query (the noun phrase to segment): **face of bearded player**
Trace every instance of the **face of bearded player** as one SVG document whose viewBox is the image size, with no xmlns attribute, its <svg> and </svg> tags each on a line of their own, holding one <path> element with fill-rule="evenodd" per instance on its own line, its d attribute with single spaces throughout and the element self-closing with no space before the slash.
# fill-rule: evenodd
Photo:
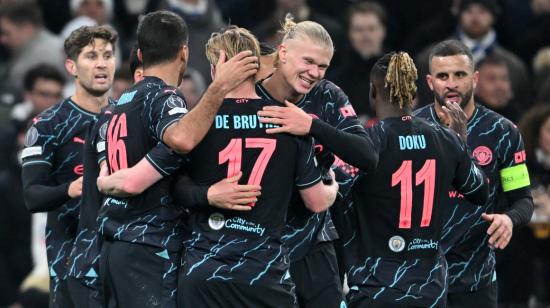
<svg viewBox="0 0 550 308">
<path fill-rule="evenodd" d="M 444 107 L 444 102 L 457 102 L 463 109 L 470 104 L 474 104 L 473 94 L 476 87 L 479 73 L 475 72 L 468 56 L 465 55 L 442 56 L 436 56 L 432 58 L 430 73 L 427 77 L 427 81 L 430 88 L 433 91 L 436 103 Z"/>
</svg>

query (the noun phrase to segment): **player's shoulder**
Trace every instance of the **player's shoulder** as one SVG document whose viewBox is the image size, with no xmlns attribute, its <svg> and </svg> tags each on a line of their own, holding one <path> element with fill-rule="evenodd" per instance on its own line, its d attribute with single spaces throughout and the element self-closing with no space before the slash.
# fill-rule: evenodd
<svg viewBox="0 0 550 308">
<path fill-rule="evenodd" d="M 476 104 L 477 112 L 478 113 L 474 116 L 479 119 L 483 119 L 483 121 L 486 127 L 494 127 L 496 131 L 498 129 L 502 130 L 498 133 L 502 132 L 513 131 L 518 131 L 517 126 L 513 122 L 502 115 L 482 105 Z"/>
<path fill-rule="evenodd" d="M 312 90 L 309 96 L 314 97 L 324 97 L 330 99 L 345 98 L 347 101 L 347 96 L 341 88 L 332 82 L 326 79 L 322 79 Z"/>
<path fill-rule="evenodd" d="M 419 108 L 414 111 L 413 114 L 416 117 L 420 117 L 426 119 L 430 118 L 432 116 L 433 112 L 433 106 L 434 104 L 433 103 Z"/>
<path fill-rule="evenodd" d="M 67 121 L 67 116 L 73 108 L 70 102 L 70 98 L 67 98 L 50 107 L 40 113 L 32 119 L 32 126 L 41 129 L 45 129 L 52 126 L 57 124 L 61 121 Z"/>
</svg>

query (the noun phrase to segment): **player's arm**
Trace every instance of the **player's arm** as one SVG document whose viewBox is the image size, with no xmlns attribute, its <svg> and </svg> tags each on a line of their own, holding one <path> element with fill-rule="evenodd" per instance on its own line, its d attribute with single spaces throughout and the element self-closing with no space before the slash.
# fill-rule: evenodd
<svg viewBox="0 0 550 308">
<path fill-rule="evenodd" d="M 280 127 L 265 130 L 269 133 L 288 133 L 300 136 L 309 134 L 329 150 L 346 162 L 361 169 L 370 171 L 376 168 L 378 161 L 378 154 L 373 150 L 372 143 L 359 122 L 347 97 L 341 89 L 333 87 L 330 91 L 334 107 L 327 121 L 327 123 L 320 119 L 314 119 L 297 106 L 285 100 L 286 107 L 274 106 L 265 106 L 262 111 L 257 112 L 260 117 L 260 122 L 280 125 Z"/>
<path fill-rule="evenodd" d="M 529 222 L 534 210 L 534 206 L 530 189 L 530 182 L 528 170 L 525 161 L 525 155 L 523 142 L 520 134 L 516 127 L 512 124 L 508 122 L 509 142 L 509 147 L 503 146 L 499 147 L 499 157 L 503 157 L 500 166 L 500 174 L 501 186 L 509 205 L 508 211 L 503 214 L 493 214 L 483 213 L 482 218 L 490 223 L 487 233 L 490 237 L 488 243 L 496 248 L 504 249 L 508 244 L 513 234 L 513 227 L 525 224 Z"/>
<path fill-rule="evenodd" d="M 101 161 L 101 168 L 100 175 L 97 180 L 98 190 L 105 194 L 120 197 L 128 197 L 140 194 L 155 183 L 164 177 L 172 174 L 178 169 L 182 162 L 182 158 L 168 148 L 162 143 L 158 143 L 151 151 L 135 165 L 129 168 L 119 170 L 109 175 L 107 169 L 107 165 L 105 161 Z"/>
<path fill-rule="evenodd" d="M 71 198 L 77 198 L 81 196 L 82 190 L 82 176 L 71 182 L 63 183 L 58 183 L 52 174 L 53 170 L 52 163 L 55 152 L 57 148 L 56 135 L 50 123 L 52 115 L 47 114 L 43 117 L 48 119 L 46 121 L 37 116 L 34 124 L 29 129 L 25 138 L 25 149 L 21 152 L 22 166 L 23 198 L 27 207 L 31 212 L 42 212 L 54 210 L 62 205 Z"/>
<path fill-rule="evenodd" d="M 233 210 L 248 210 L 252 209 L 250 204 L 258 201 L 258 198 L 261 194 L 261 187 L 258 185 L 239 185 L 238 181 L 242 175 L 240 171 L 238 174 L 230 178 L 224 179 L 210 186 L 196 184 L 189 175 L 183 174 L 179 175 L 173 190 L 173 194 L 177 203 L 187 208 L 197 208 L 209 206 L 213 206 L 224 209 Z"/>
<path fill-rule="evenodd" d="M 311 211 L 315 213 L 319 213 L 324 211 L 331 207 L 335 202 L 338 190 L 338 183 L 334 180 L 333 180 L 330 185 L 325 185 L 322 180 L 318 182 L 313 185 L 306 188 L 301 188 L 299 185 L 299 192 L 301 197 L 304 202 L 305 206 Z M 329 172 L 333 179 L 334 179 L 334 173 L 331 169 Z"/>
<path fill-rule="evenodd" d="M 220 50 L 220 56 L 216 67 L 216 73 L 213 81 L 204 93 L 196 107 L 186 115 L 167 128 L 162 136 L 162 140 L 171 148 L 179 153 L 189 153 L 204 137 L 210 128 L 214 118 L 226 94 L 245 80 L 255 74 L 258 68 L 258 61 L 257 57 L 253 56 L 251 51 L 243 51 L 225 62 L 225 53 Z"/>
<path fill-rule="evenodd" d="M 311 138 L 296 138 L 296 142 L 298 143 L 297 158 L 295 166 L 295 171 L 296 177 L 295 184 L 306 207 L 311 211 L 316 213 L 321 212 L 329 208 L 335 201 L 338 190 L 338 183 L 336 182 L 334 172 L 330 169 L 328 174 L 333 178 L 329 185 L 325 185 L 321 179 L 321 170 L 318 168 L 314 153 L 313 144 Z"/>
<path fill-rule="evenodd" d="M 29 211 L 33 213 L 51 211 L 56 209 L 72 198 L 80 198 L 82 191 L 82 176 L 74 181 L 57 185 L 51 183 L 56 183 L 51 175 L 52 170 L 50 166 L 45 164 L 24 165 L 22 169 L 23 191 L 23 195 L 25 203 Z"/>
</svg>

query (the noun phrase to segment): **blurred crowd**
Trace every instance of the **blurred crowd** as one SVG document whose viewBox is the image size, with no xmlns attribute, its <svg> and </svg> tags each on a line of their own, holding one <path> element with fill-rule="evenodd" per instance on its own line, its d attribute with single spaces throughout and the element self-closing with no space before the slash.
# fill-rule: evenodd
<svg viewBox="0 0 550 308">
<path fill-rule="evenodd" d="M 365 125 L 376 122 L 374 111 L 369 106 L 369 73 L 376 60 L 389 50 L 405 50 L 414 58 L 419 71 L 417 107 L 429 104 L 434 100 L 425 80 L 428 69 L 427 57 L 431 44 L 449 38 L 458 39 L 471 49 L 479 75 L 479 81 L 475 90 L 476 102 L 497 111 L 517 124 L 524 138 L 536 209 L 530 227 L 515 231 L 511 246 L 497 255 L 500 302 L 504 305 L 550 305 L 550 4 L 550 0 L 424 0 L 420 1 L 390 0 L 378 1 L 264 0 L 0 0 L 0 195 L 2 199 L 0 217 L 0 308 L 14 303 L 31 282 L 23 281 L 40 262 L 44 235 L 30 230 L 43 230 L 43 217 L 31 217 L 23 202 L 18 154 L 24 143 L 24 136 L 29 123 L 34 116 L 61 100 L 68 93 L 74 93 L 72 82 L 64 66 L 63 42 L 70 32 L 83 25 L 108 24 L 117 30 L 121 39 L 116 47 L 117 69 L 111 95 L 116 100 L 132 82 L 128 61 L 136 40 L 136 27 L 141 14 L 165 8 L 181 15 L 189 25 L 189 64 L 181 88 L 190 106 L 194 105 L 210 81 L 210 66 L 204 54 L 204 46 L 211 33 L 229 24 L 248 28 L 263 42 L 275 48 L 281 37 L 278 31 L 286 13 L 291 13 L 297 21 L 312 20 L 324 26 L 332 36 L 336 50 L 326 76 L 344 90 Z"/>
</svg>

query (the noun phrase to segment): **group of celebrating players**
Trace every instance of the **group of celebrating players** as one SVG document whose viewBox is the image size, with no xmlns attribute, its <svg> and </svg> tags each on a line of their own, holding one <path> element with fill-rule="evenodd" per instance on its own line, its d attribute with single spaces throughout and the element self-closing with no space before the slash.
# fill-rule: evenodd
<svg viewBox="0 0 550 308">
<path fill-rule="evenodd" d="M 379 121 L 373 128 L 363 128 L 343 91 L 324 77 L 334 51 L 332 40 L 322 25 L 309 21 L 295 23 L 288 16 L 282 30 L 284 37 L 274 53 L 274 67 L 261 67 L 260 43 L 248 30 L 232 26 L 212 35 L 205 48 L 213 80 L 195 107 L 189 110 L 178 88 L 188 61 L 188 30 L 182 18 L 172 12 L 158 11 L 145 15 L 137 28 L 136 83 L 115 102 L 108 99 L 115 68 L 114 48 L 118 35 L 106 26 L 80 27 L 65 40 L 66 68 L 75 79 L 76 93 L 36 117 L 26 136 L 22 155 L 25 201 L 31 212 L 48 211 L 46 239 L 50 278 L 50 307 L 347 307 L 497 307 L 494 249 L 504 249 L 512 236 L 513 226 L 528 223 L 533 210 L 522 139 L 512 122 L 474 102 L 472 93 L 478 78 L 469 49 L 458 41 L 443 41 L 431 49 L 428 81 L 436 102 L 412 113 L 418 75 L 413 62 L 406 52 L 391 52 L 377 61 L 371 73 L 370 100 Z M 496 215 L 496 204 L 505 196 L 507 209 Z M 350 291 L 343 293 L 344 276 Z"/>
</svg>

